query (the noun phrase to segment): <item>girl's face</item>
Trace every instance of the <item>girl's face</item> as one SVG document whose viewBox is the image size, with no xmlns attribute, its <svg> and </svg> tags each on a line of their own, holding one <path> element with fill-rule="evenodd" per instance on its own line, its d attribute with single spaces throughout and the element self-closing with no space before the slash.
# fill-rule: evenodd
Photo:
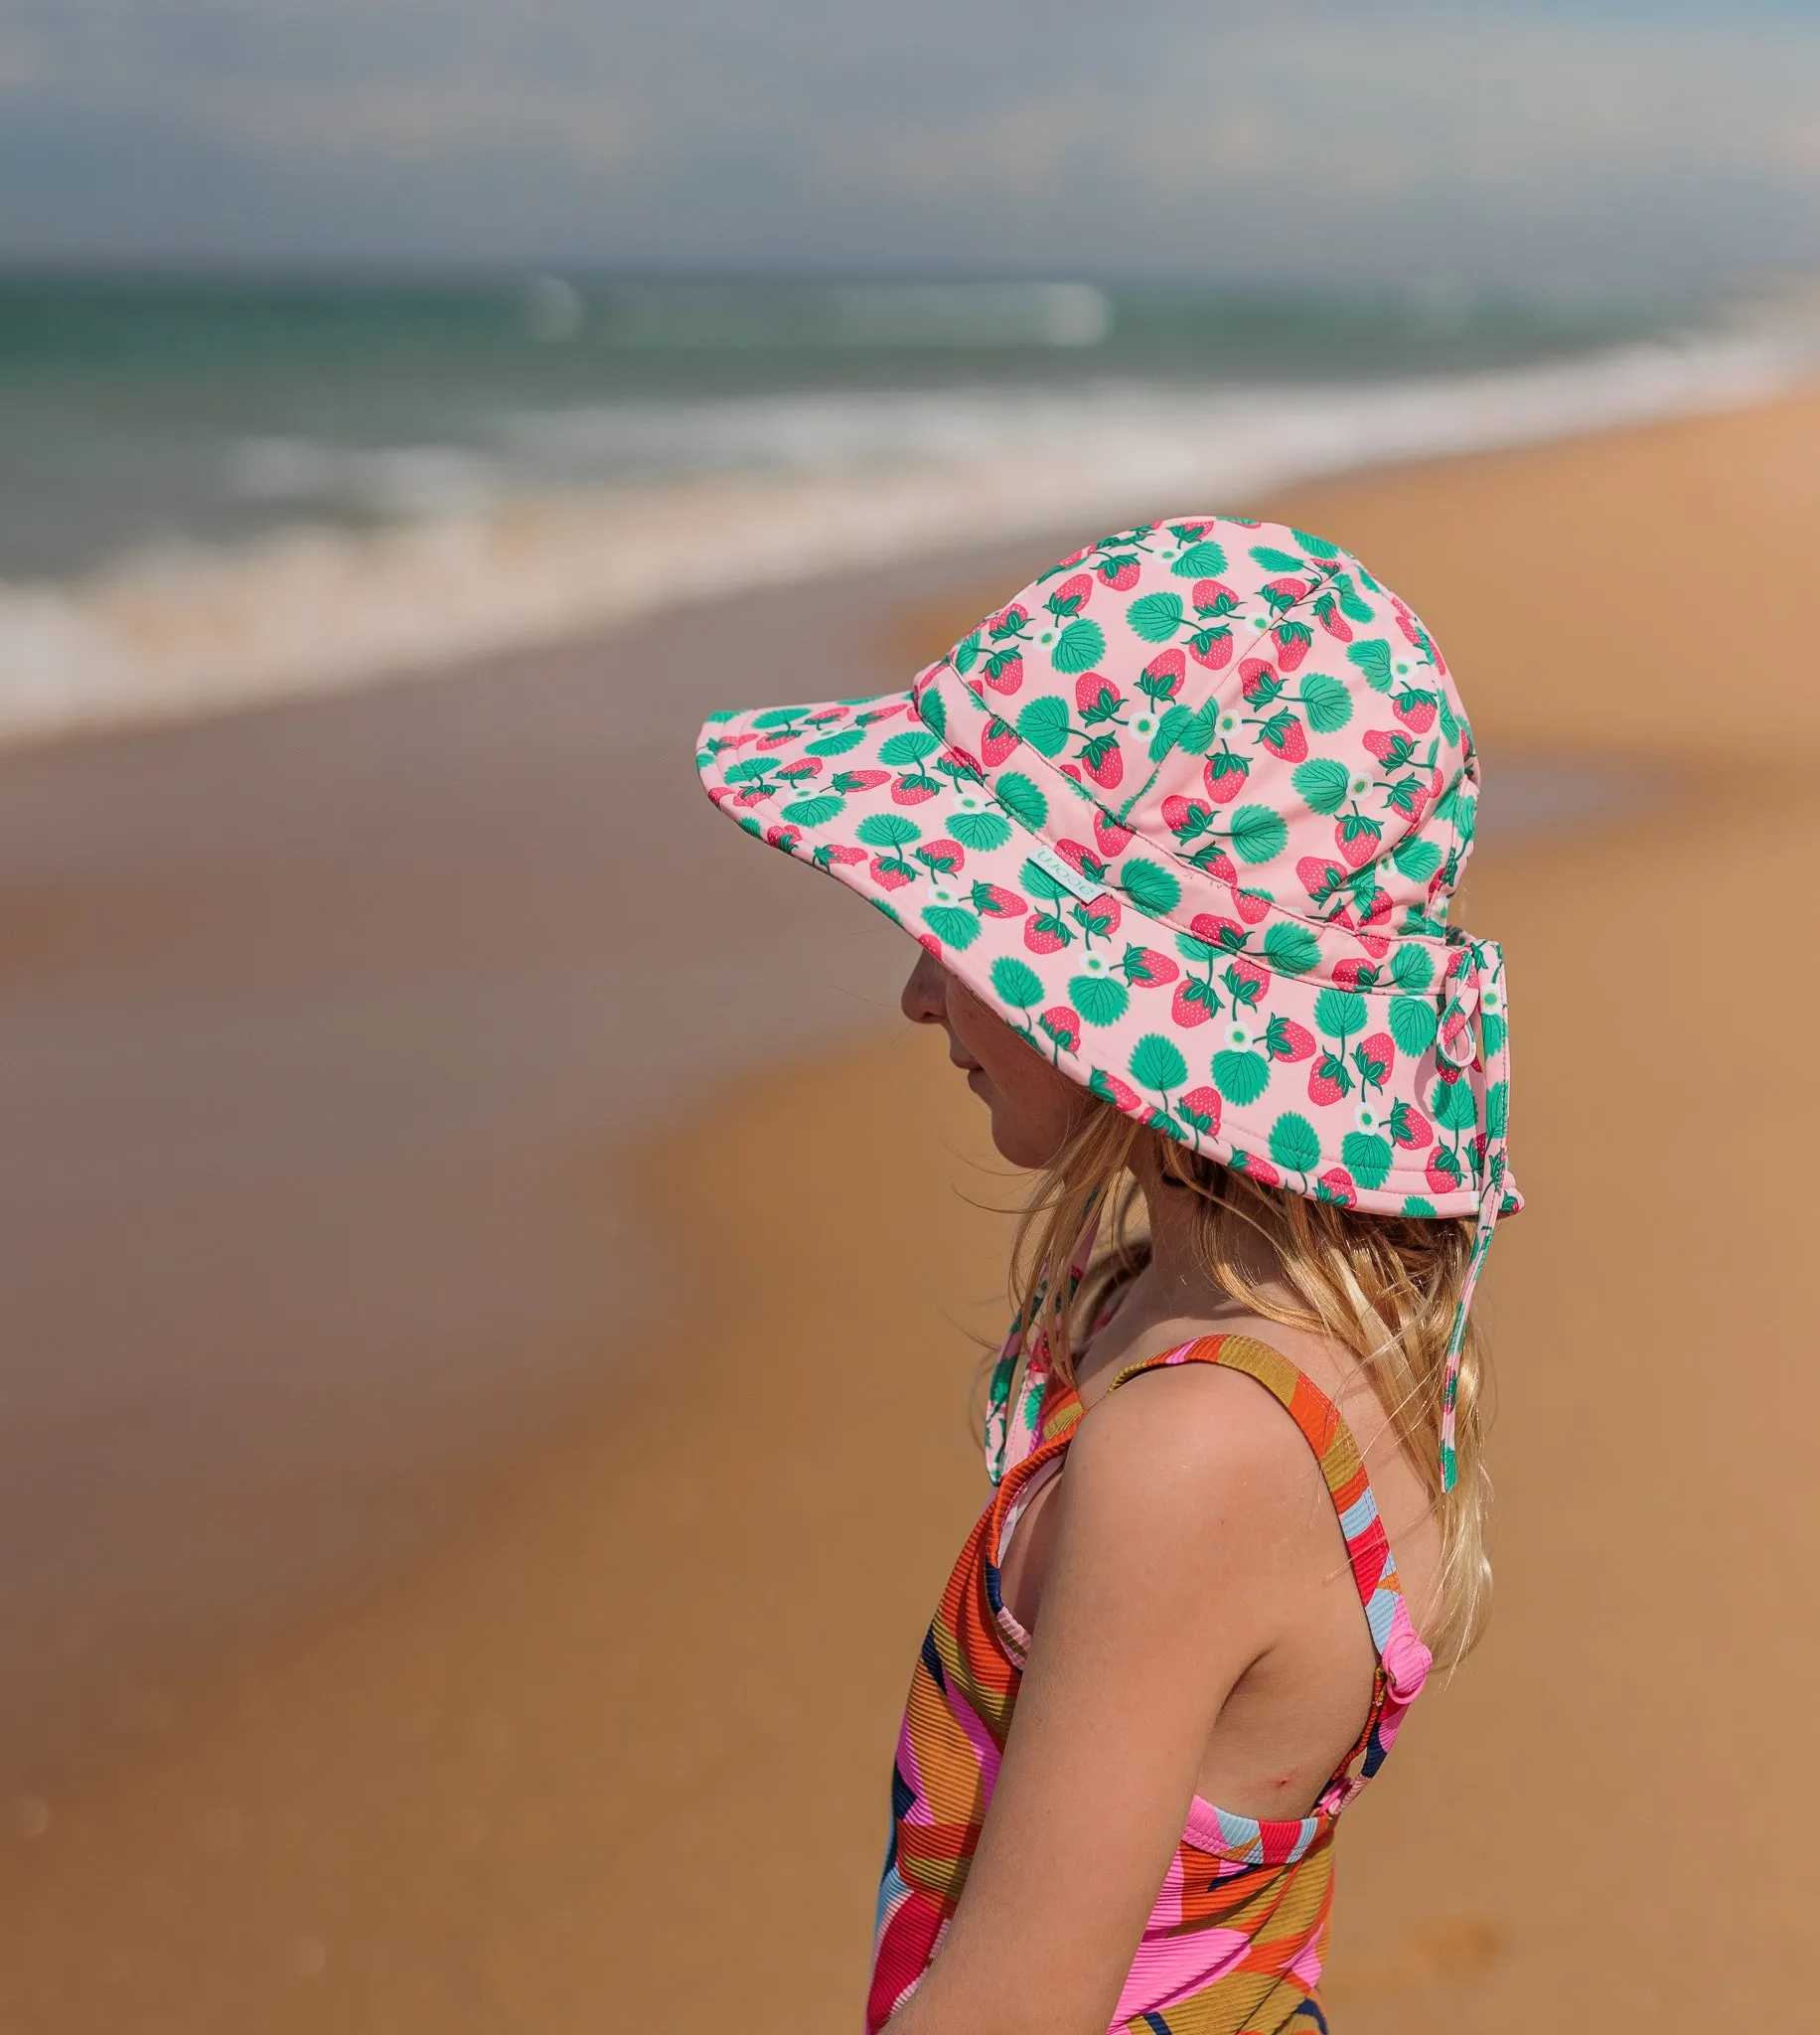
<svg viewBox="0 0 1820 2035">
<path fill-rule="evenodd" d="M 966 1071 L 968 1086 L 990 1109 L 992 1138 L 998 1153 L 1015 1166 L 1038 1169 L 1052 1161 L 1078 1126 L 1090 1102 L 1084 1092 L 943 967 L 927 950 L 922 948 L 899 1001 L 911 1022 L 939 1025 L 948 1033 L 950 1060 Z"/>
</svg>

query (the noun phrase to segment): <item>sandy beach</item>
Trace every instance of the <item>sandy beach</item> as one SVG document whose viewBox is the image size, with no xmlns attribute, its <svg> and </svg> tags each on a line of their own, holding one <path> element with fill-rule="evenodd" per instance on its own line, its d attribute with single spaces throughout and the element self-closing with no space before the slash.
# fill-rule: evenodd
<svg viewBox="0 0 1820 2035">
<path fill-rule="evenodd" d="M 9 1320 L 43 1362 L 11 1376 L 0 1511 L 9 1751 L 0 1760 L 0 2029 L 16 2035 L 845 2030 L 857 2025 L 897 1710 L 930 1606 L 984 1490 L 967 1412 L 980 1344 L 1000 1320 L 1009 1181 L 938 1047 L 891 1021 L 897 937 L 846 897 L 713 820 L 674 742 L 703 704 L 894 684 L 1054 548 L 1042 545 L 651 619 L 608 639 L 408 688 L 9 758 L 0 767 L 0 906 L 14 932 L 5 978 Z M 1820 1413 L 1802 1298 L 1802 1159 L 1820 1128 L 1806 1057 L 1806 923 L 1820 866 L 1820 689 L 1803 591 L 1773 592 L 1820 536 L 1820 398 L 1305 488 L 1255 506 L 1341 540 L 1418 604 L 1459 673 L 1485 754 L 1487 831 L 1461 917 L 1505 942 L 1517 1006 L 1513 1148 L 1531 1205 L 1494 1252 L 1485 1305 L 1497 1360 L 1497 1613 L 1483 1648 L 1424 1705 L 1343 1838 L 1330 2006 L 1348 2035 L 1791 2026 L 1816 1977 L 1804 1782 L 1784 1779 L 1805 1739 L 1820 1639 L 1806 1614 L 1820 1527 L 1795 1443 Z M 1499 833 L 1503 769 L 1514 783 L 1606 786 Z M 599 933 L 630 925 L 640 979 L 613 974 Z M 1771 958 L 1786 1010 L 1744 986 L 1739 957 Z M 646 715 L 613 717 L 632 670 L 656 680 Z"/>
</svg>

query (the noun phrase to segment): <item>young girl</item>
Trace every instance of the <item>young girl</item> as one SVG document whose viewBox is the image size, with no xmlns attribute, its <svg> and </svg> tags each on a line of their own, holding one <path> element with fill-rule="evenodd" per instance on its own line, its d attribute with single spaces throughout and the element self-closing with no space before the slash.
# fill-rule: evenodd
<svg viewBox="0 0 1820 2035">
<path fill-rule="evenodd" d="M 716 715 L 702 731 L 699 765 L 711 797 L 750 831 L 848 883 L 921 942 L 902 1003 L 911 1020 L 941 1027 L 1005 1159 L 1036 1174 L 1015 1271 L 1017 1311 L 992 1378 L 986 1448 L 996 1491 L 957 1563 L 916 1666 L 896 1761 L 867 2024 L 903 2035 L 1016 2035 L 1023 2030 L 1212 2035 L 1326 2028 L 1318 1998 L 1338 1814 L 1382 1763 L 1432 1664 L 1471 1645 L 1485 1607 L 1479 1354 L 1467 1308 L 1497 1217 L 1520 1206 L 1506 1164 L 1507 1052 L 1501 953 L 1446 924 L 1472 835 L 1478 768 L 1457 692 L 1437 646 L 1410 609 L 1344 551 L 1302 531 L 1198 516 L 1108 537 L 1049 570 L 895 697 Z"/>
</svg>

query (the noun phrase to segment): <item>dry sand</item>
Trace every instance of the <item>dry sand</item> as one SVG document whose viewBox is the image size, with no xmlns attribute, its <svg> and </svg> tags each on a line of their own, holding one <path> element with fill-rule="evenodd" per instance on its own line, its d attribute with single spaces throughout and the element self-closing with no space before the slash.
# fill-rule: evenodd
<svg viewBox="0 0 1820 2035">
<path fill-rule="evenodd" d="M 1662 796 L 1606 825 L 1505 846 L 1474 867 L 1466 921 L 1505 940 L 1517 1002 L 1515 1151 L 1532 1206 L 1495 1251 L 1486 1304 L 1499 1359 L 1497 1619 L 1479 1654 L 1420 1709 L 1389 1771 L 1348 1817 L 1330 1997 L 1349 2035 L 1641 2025 L 1670 2032 L 1799 2024 L 1815 1973 L 1805 1743 L 1820 1646 L 1810 1612 L 1820 1529 L 1802 1447 L 1820 1409 L 1804 1292 L 1804 1159 L 1816 1140 L 1807 931 L 1820 867 L 1820 699 L 1804 580 L 1820 528 L 1820 402 L 1305 490 L 1273 507 L 1351 545 L 1418 602 L 1465 679 L 1497 799 L 1499 757 L 1585 749 L 1654 773 Z M 930 1603 L 982 1491 L 964 1411 L 978 1333 L 996 1323 L 1005 1226 L 973 1105 L 924 1038 L 884 1037 L 752 1078 L 647 1155 L 650 1207 L 681 1267 L 650 1349 L 560 1440 L 467 1489 L 461 1522 L 388 1577 L 166 1683 L 145 1737 L 83 1780 L 14 1800 L 0 1838 L 0 2024 L 23 2031 L 160 2031 L 838 2030 L 856 2023 L 895 1714 Z M 877 624 L 881 641 L 943 634 L 929 596 Z M 721 827 L 727 865 L 759 852 Z"/>
</svg>

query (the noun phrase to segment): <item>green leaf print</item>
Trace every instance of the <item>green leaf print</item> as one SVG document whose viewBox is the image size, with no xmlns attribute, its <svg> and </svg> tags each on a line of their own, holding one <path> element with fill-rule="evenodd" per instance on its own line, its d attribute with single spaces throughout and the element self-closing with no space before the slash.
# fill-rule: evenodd
<svg viewBox="0 0 1820 2035">
<path fill-rule="evenodd" d="M 1085 1021 L 1098 1026 L 1111 1025 L 1123 1017 L 1129 1005 L 1129 993 L 1122 984 L 1105 977 L 1083 975 L 1071 978 L 1068 984 L 1069 1001 Z"/>
<path fill-rule="evenodd" d="M 1265 956 L 1273 968 L 1288 974 L 1302 974 L 1313 968 L 1320 959 L 1319 945 L 1314 935 L 1304 927 L 1278 921 L 1267 929 L 1264 942 Z"/>
<path fill-rule="evenodd" d="M 1329 542 L 1299 530 L 1291 530 L 1291 534 L 1299 545 L 1312 556 L 1324 559 L 1330 559 L 1339 556 L 1339 548 Z"/>
<path fill-rule="evenodd" d="M 958 673 L 964 676 L 969 672 L 982 654 L 983 646 L 981 632 L 976 630 L 957 645 L 951 655 L 951 662 Z"/>
<path fill-rule="evenodd" d="M 1413 881 L 1426 883 L 1439 867 L 1441 861 L 1441 850 L 1434 843 L 1412 836 L 1399 843 L 1390 856 L 1397 870 Z"/>
<path fill-rule="evenodd" d="M 1273 1162 L 1284 1170 L 1304 1174 L 1310 1173 L 1320 1162 L 1320 1145 L 1318 1137 L 1305 1117 L 1295 1112 L 1286 1112 L 1276 1120 L 1269 1137 L 1269 1153 Z"/>
<path fill-rule="evenodd" d="M 1048 815 L 1048 804 L 1044 795 L 1030 778 L 1021 772 L 1005 772 L 994 781 L 993 790 L 1000 805 L 1029 830 L 1038 831 L 1045 825 Z"/>
<path fill-rule="evenodd" d="M 1141 1036 L 1131 1055 L 1130 1070 L 1133 1078 L 1139 1086 L 1165 1095 L 1181 1087 L 1186 1082 L 1187 1066 L 1181 1052 L 1169 1039 L 1159 1034 L 1153 1033 Z"/>
<path fill-rule="evenodd" d="M 916 709 L 923 722 L 939 737 L 945 736 L 947 727 L 947 715 L 945 703 L 940 693 L 932 686 L 921 695 L 916 704 Z"/>
<path fill-rule="evenodd" d="M 1281 815 L 1271 807 L 1260 805 L 1246 805 L 1235 809 L 1230 825 L 1230 837 L 1233 849 L 1242 861 L 1252 865 L 1271 860 L 1282 852 L 1288 841 L 1287 825 Z"/>
<path fill-rule="evenodd" d="M 1227 552 L 1216 541 L 1204 540 L 1188 548 L 1171 563 L 1172 575 L 1190 579 L 1217 578 L 1226 571 L 1228 563 Z"/>
<path fill-rule="evenodd" d="M 1105 648 L 1104 634 L 1096 622 L 1085 618 L 1078 618 L 1067 625 L 1060 634 L 1052 654 L 1053 668 L 1059 673 L 1074 675 L 1090 671 L 1102 658 Z"/>
<path fill-rule="evenodd" d="M 1003 846 L 1011 837 L 1011 825 L 996 813 L 965 810 L 956 814 L 950 823 L 949 831 L 953 839 L 970 851 L 991 851 Z"/>
<path fill-rule="evenodd" d="M 1017 716 L 1016 729 L 1018 735 L 1045 757 L 1054 757 L 1065 747 L 1070 735 L 1070 715 L 1065 702 L 1054 695 L 1042 695 L 1028 702 Z"/>
<path fill-rule="evenodd" d="M 1318 1030 L 1329 1036 L 1346 1037 L 1363 1031 L 1368 1021 L 1368 1009 L 1364 998 L 1352 992 L 1329 988 L 1318 993 L 1314 1008 L 1314 1021 Z"/>
<path fill-rule="evenodd" d="M 1222 1096 L 1237 1106 L 1244 1107 L 1256 1101 L 1269 1086 L 1271 1077 L 1270 1063 L 1264 1056 L 1243 1050 L 1224 1050 L 1213 1055 L 1211 1070 L 1213 1081 Z"/>
<path fill-rule="evenodd" d="M 990 978 L 994 990 L 1005 1003 L 1015 1009 L 1028 1010 L 1043 1000 L 1044 991 L 1041 980 L 1033 969 L 1015 957 L 1001 956 L 991 965 Z"/>
<path fill-rule="evenodd" d="M 1469 1083 L 1464 1077 L 1451 1081 L 1438 1079 L 1430 1099 L 1430 1111 L 1437 1121 L 1450 1131 L 1465 1132 L 1477 1127 L 1477 1104 Z"/>
<path fill-rule="evenodd" d="M 1412 1217 L 1429 1218 L 1435 1217 L 1437 1212 L 1434 1203 L 1425 1196 L 1411 1195 L 1405 1198 L 1402 1211 L 1404 1215 Z"/>
<path fill-rule="evenodd" d="M 1486 1060 L 1490 1060 L 1503 1049 L 1507 1034 L 1506 1021 L 1500 1015 L 1480 1011 L 1480 1022 L 1483 1054 Z"/>
<path fill-rule="evenodd" d="M 826 794 L 796 801 L 782 808 L 783 819 L 807 827 L 819 827 L 838 817 L 845 807 L 845 800 L 837 795 Z"/>
<path fill-rule="evenodd" d="M 1386 694 L 1391 690 L 1393 680 L 1392 655 L 1388 642 L 1382 639 L 1370 639 L 1351 643 L 1346 652 L 1348 661 L 1356 667 L 1375 691 Z"/>
<path fill-rule="evenodd" d="M 1341 610 L 1347 619 L 1355 623 L 1368 624 L 1375 619 L 1374 611 L 1360 596 L 1349 573 L 1341 572 L 1334 575 L 1332 583 L 1340 602 Z"/>
<path fill-rule="evenodd" d="M 1162 916 L 1174 909 L 1181 896 L 1180 882 L 1162 865 L 1142 858 L 1130 859 L 1123 864 L 1119 878 L 1121 886 L 1138 909 L 1152 916 Z"/>
<path fill-rule="evenodd" d="M 851 727 L 832 735 L 819 738 L 805 744 L 806 753 L 821 756 L 833 756 L 846 753 L 864 741 L 866 733 L 865 728 Z"/>
<path fill-rule="evenodd" d="M 1127 620 L 1134 632 L 1145 643 L 1161 643 L 1173 636 L 1185 616 L 1181 597 L 1173 592 L 1155 592 L 1143 596 L 1131 603 L 1127 611 Z"/>
<path fill-rule="evenodd" d="M 1452 742 L 1458 740 L 1459 724 L 1444 690 L 1441 690 L 1437 701 L 1439 720 L 1443 734 L 1448 742 Z"/>
<path fill-rule="evenodd" d="M 1032 859 L 1024 861 L 1019 873 L 1020 886 L 1034 895 L 1048 902 L 1054 903 L 1072 895 L 1069 887 L 1039 862 Z"/>
<path fill-rule="evenodd" d="M 935 736 L 924 731 L 908 730 L 891 736 L 882 743 L 878 751 L 878 762 L 893 768 L 904 768 L 919 762 L 935 751 L 940 746 Z"/>
<path fill-rule="evenodd" d="M 1392 958 L 1390 966 L 1391 978 L 1398 988 L 1413 995 L 1425 991 L 1431 986 L 1434 976 L 1434 959 L 1426 949 L 1415 945 L 1400 946 Z"/>
<path fill-rule="evenodd" d="M 1314 759 L 1300 765 L 1292 772 L 1291 783 L 1313 811 L 1326 815 L 1336 814 L 1345 802 L 1350 782 L 1350 774 L 1345 765 L 1330 759 Z"/>
<path fill-rule="evenodd" d="M 1389 1026 L 1393 1038 L 1400 1051 L 1411 1057 L 1420 1057 L 1434 1042 L 1438 1029 L 1438 1014 L 1433 1002 L 1406 996 L 1394 998 L 1390 1006 Z"/>
<path fill-rule="evenodd" d="M 1310 727 L 1317 733 L 1328 734 L 1344 728 L 1352 717 L 1352 703 L 1350 693 L 1340 681 L 1321 673 L 1309 673 L 1302 679 L 1300 693 Z"/>
<path fill-rule="evenodd" d="M 855 831 L 858 840 L 870 847 L 885 849 L 904 846 L 921 839 L 922 829 L 899 814 L 879 813 L 870 815 L 860 821 Z"/>
<path fill-rule="evenodd" d="M 1502 1080 L 1488 1085 L 1485 1096 L 1485 1129 L 1490 1138 L 1504 1138 L 1508 1132 L 1508 1084 Z"/>
<path fill-rule="evenodd" d="M 1352 1132 L 1342 1140 L 1341 1155 L 1344 1164 L 1361 1185 L 1374 1190 L 1381 1186 L 1388 1175 L 1393 1162 L 1393 1150 L 1388 1140 L 1376 1134 Z"/>
<path fill-rule="evenodd" d="M 1281 574 L 1305 569 L 1306 560 L 1272 547 L 1251 547 L 1250 555 L 1255 561 L 1269 570 Z"/>
<path fill-rule="evenodd" d="M 959 950 L 965 950 L 977 939 L 981 930 L 981 921 L 970 911 L 958 906 L 931 905 L 923 910 L 924 921 L 944 944 Z"/>
<path fill-rule="evenodd" d="M 1202 965 L 1213 962 L 1219 958 L 1217 949 L 1190 934 L 1177 932 L 1175 939 L 1175 944 L 1178 954 L 1192 965 Z"/>
</svg>

